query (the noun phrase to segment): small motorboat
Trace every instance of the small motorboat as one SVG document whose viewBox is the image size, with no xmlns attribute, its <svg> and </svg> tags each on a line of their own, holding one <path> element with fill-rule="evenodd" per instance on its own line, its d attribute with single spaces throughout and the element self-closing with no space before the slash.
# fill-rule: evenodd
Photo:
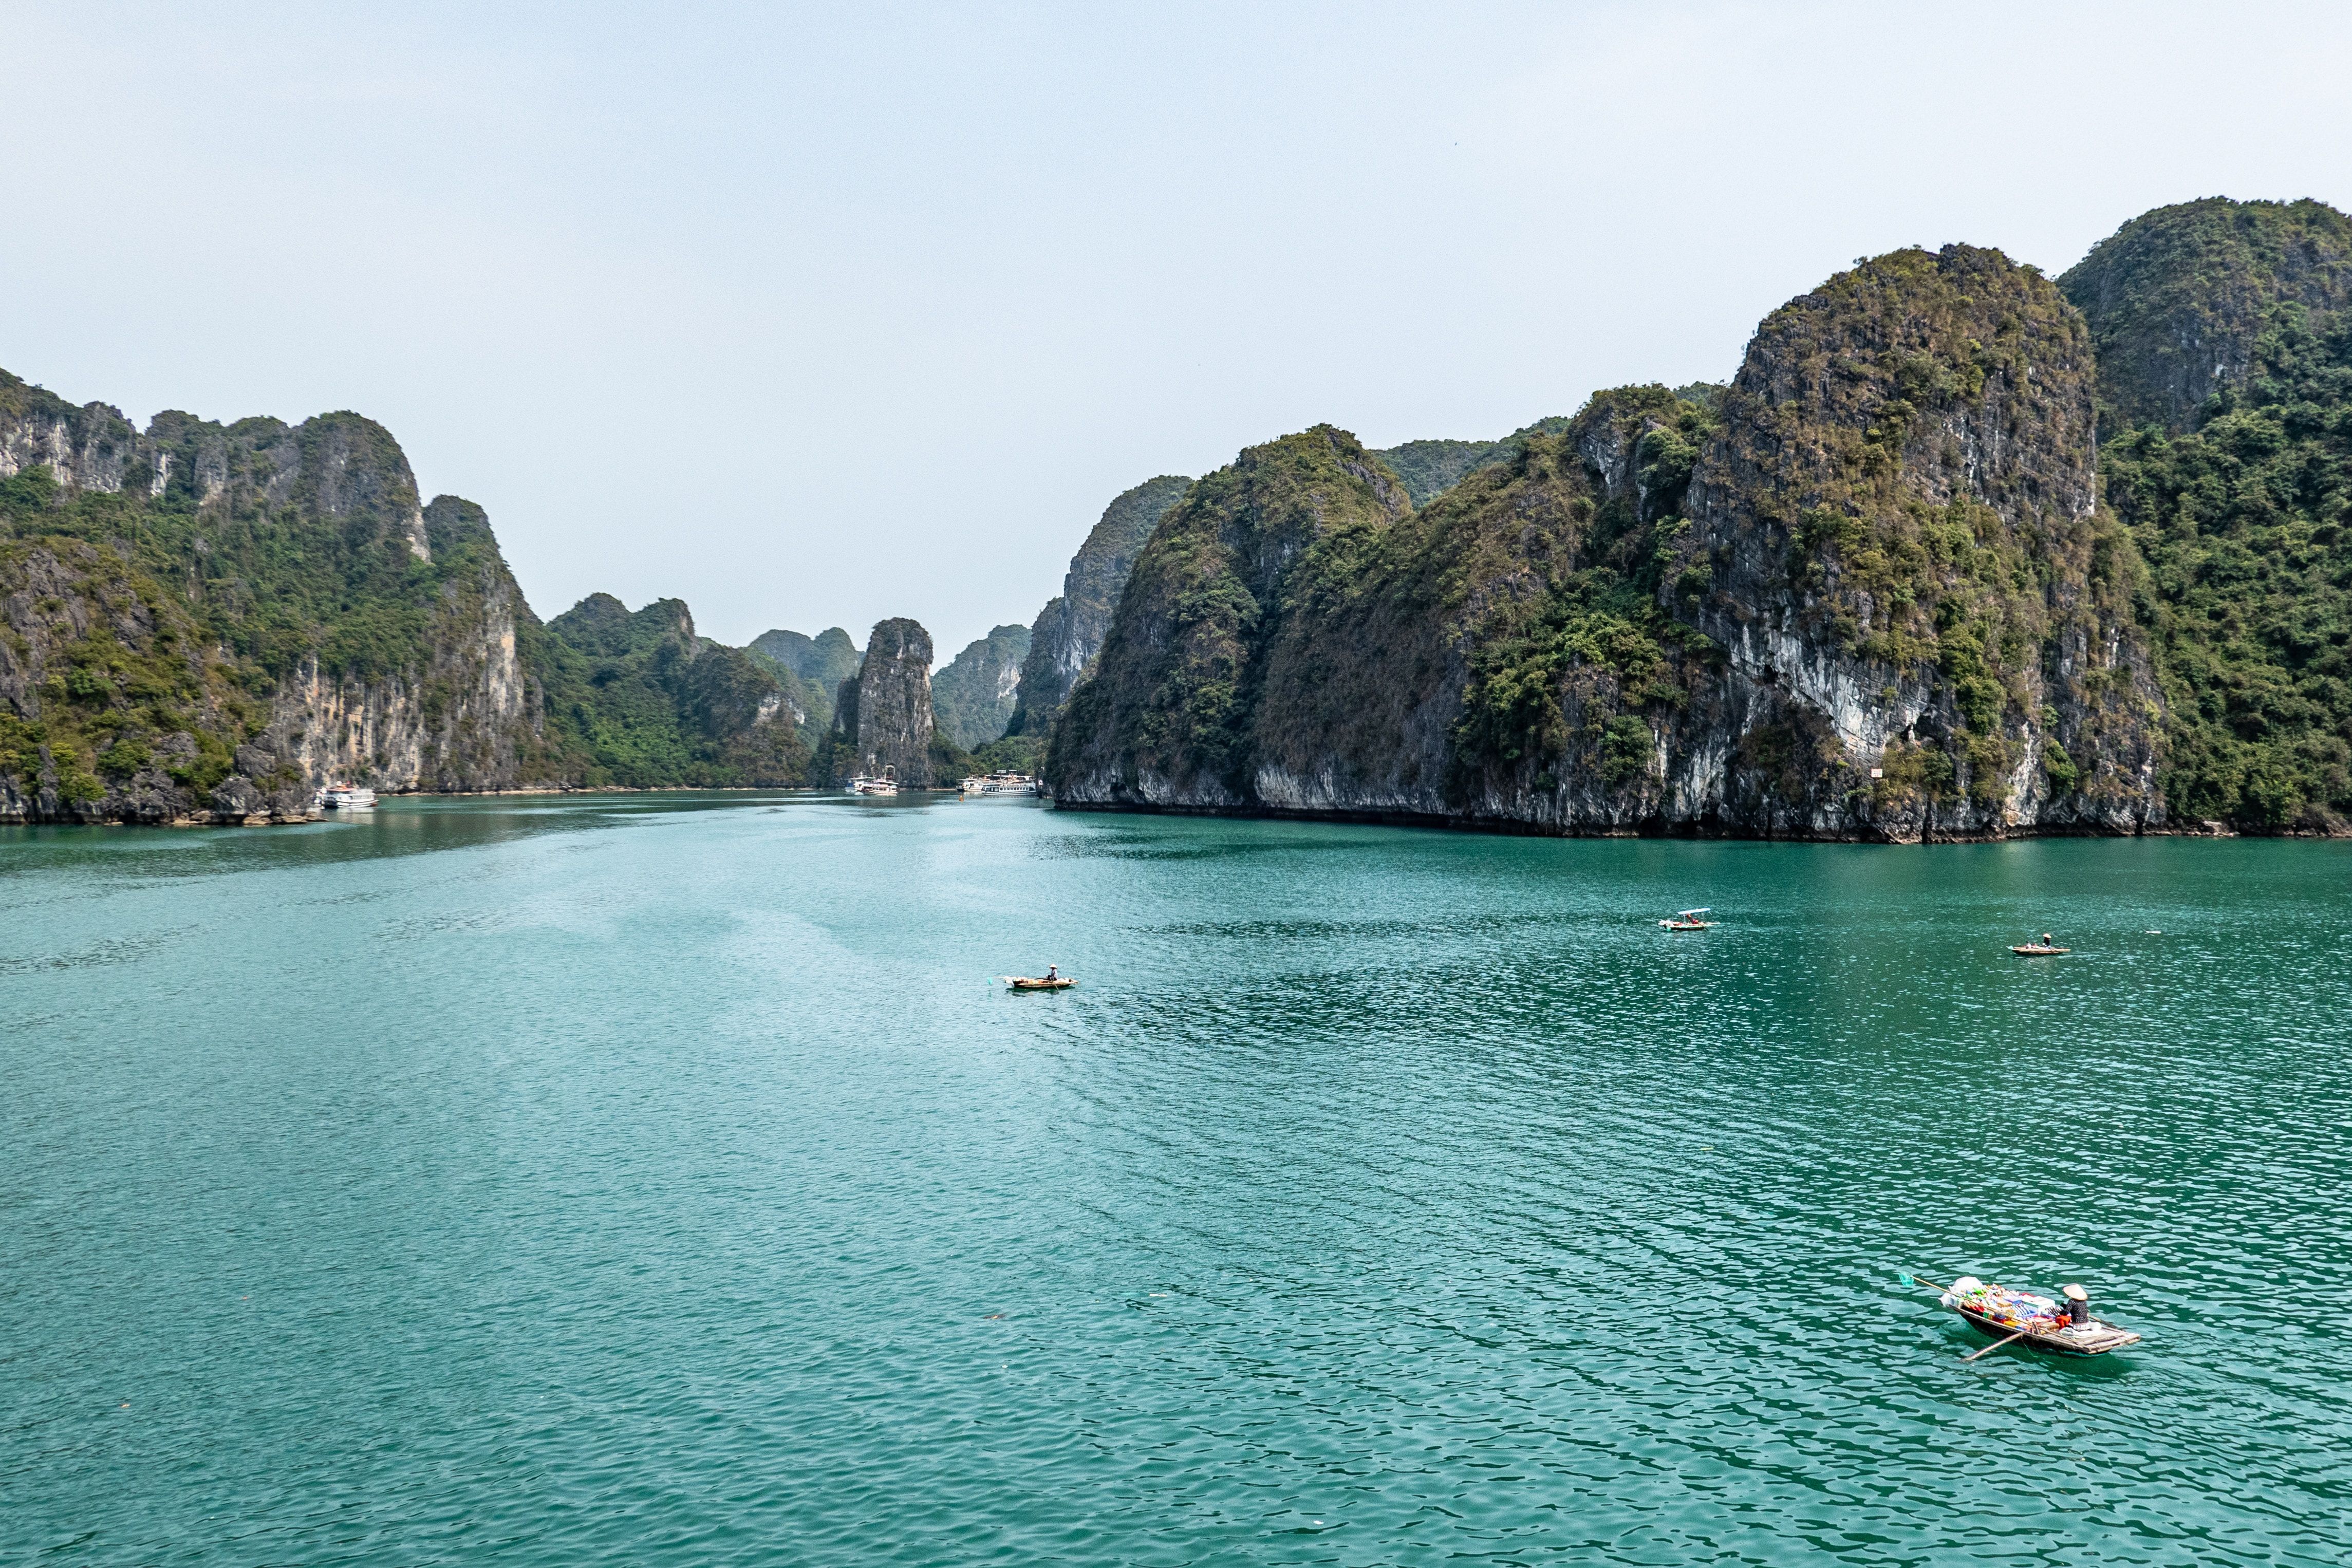
<svg viewBox="0 0 2352 1568">
<path fill-rule="evenodd" d="M 2052 933 L 2044 932 L 2039 940 L 2011 946 L 2010 950 L 2012 953 L 2021 957 L 2040 957 L 2062 955 L 2068 953 L 2071 950 L 2064 946 L 2053 945 Z"/>
<path fill-rule="evenodd" d="M 1076 984 L 1073 978 L 1057 976 L 1034 977 L 1003 976 L 1011 990 L 1017 991 L 1056 991 L 1072 987 Z"/>
<path fill-rule="evenodd" d="M 1712 910 L 1710 906 L 1678 911 L 1672 919 L 1661 919 L 1658 922 L 1662 929 L 1679 931 L 1712 929 L 1717 922 L 1706 921 L 1702 917 Z"/>
<path fill-rule="evenodd" d="M 1998 1336 L 1998 1343 L 2020 1342 L 2059 1353 L 2080 1356 L 2102 1354 L 2143 1341 L 2138 1333 L 2124 1330 L 2085 1312 L 2084 1321 L 2060 1323 L 2061 1304 L 2053 1299 L 1990 1284 L 1965 1275 L 1948 1287 L 1906 1274 L 1901 1277 L 1906 1283 L 1939 1291 L 1939 1304 L 1955 1311 L 1982 1331 Z M 1998 1347 L 1996 1343 L 1970 1354 L 1970 1361 Z"/>
</svg>

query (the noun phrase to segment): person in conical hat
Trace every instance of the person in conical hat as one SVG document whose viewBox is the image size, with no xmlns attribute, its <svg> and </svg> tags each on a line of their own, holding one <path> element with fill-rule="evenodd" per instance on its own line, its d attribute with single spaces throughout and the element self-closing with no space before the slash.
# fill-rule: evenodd
<svg viewBox="0 0 2352 1568">
<path fill-rule="evenodd" d="M 2086 1289 L 2079 1284 L 2068 1284 L 2063 1290 L 2065 1305 L 2065 1316 L 2073 1326 L 2086 1326 L 2091 1321 Z"/>
</svg>

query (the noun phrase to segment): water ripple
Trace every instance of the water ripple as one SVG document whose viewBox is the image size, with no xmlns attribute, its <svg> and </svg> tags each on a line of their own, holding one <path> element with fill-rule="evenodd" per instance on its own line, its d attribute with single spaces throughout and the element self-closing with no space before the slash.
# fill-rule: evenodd
<svg viewBox="0 0 2352 1568">
<path fill-rule="evenodd" d="M 85 1562 L 934 1563 L 2319 1563 L 2347 1555 L 2352 1089 L 2345 848 L 2319 844 L 2079 842 L 1926 849 L 1487 839 L 1368 828 L 672 797 L 386 805 L 374 824 L 280 836 L 20 835 L 0 889 L 0 1042 L 1 1557 Z M 1895 1272 L 2087 1285 L 2146 1344 L 2092 1363 L 1996 1352 Z M 1049 960 L 1081 978 L 1073 993 L 1012 996 L 992 976 Z M 1695 939 L 1659 931 L 1656 913 L 1706 901 L 1727 923 Z M 2075 959 L 2021 964 L 2008 941 L 2063 929 Z"/>
</svg>

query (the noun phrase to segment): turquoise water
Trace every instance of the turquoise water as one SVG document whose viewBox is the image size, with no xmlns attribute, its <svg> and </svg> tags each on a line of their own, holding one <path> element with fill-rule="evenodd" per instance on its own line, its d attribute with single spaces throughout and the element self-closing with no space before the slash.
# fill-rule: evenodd
<svg viewBox="0 0 2352 1568">
<path fill-rule="evenodd" d="M 6 830 L 0 857 L 0 1561 L 116 1563 L 2341 1563 L 2352 1548 L 2351 846 L 2315 842 L 2063 841 L 1923 849 L 1496 838 L 1370 828 L 1064 815 L 1028 805 L 644 796 L 388 805 L 367 821 L 257 831 Z M 1894 1279 L 1897 1268 L 2044 1287 L 2077 1279 L 2146 1345 L 2090 1363 L 1998 1351 Z M 1083 984 L 1064 995 L 1010 996 L 990 977 L 1056 961 Z M 1711 902 L 1721 929 L 1671 937 L 1656 914 Z M 2029 964 L 2004 946 L 2048 928 L 2077 954 Z"/>
</svg>

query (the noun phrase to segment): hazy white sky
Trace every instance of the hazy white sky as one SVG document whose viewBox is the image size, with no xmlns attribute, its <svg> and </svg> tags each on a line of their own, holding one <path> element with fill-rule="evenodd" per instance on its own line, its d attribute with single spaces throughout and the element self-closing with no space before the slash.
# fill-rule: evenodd
<svg viewBox="0 0 2352 1568">
<path fill-rule="evenodd" d="M 126 5 L 0 5 L 0 89 L 14 124 L 0 277 L 0 365 L 70 398 L 227 418 L 355 408 L 395 432 L 425 488 L 482 502 L 534 607 L 550 616 L 590 591 L 688 599 L 703 631 L 726 640 L 911 614 L 931 628 L 942 659 L 993 623 L 1031 619 L 1108 499 L 1151 474 L 1206 472 L 1248 444 L 1328 419 L 1380 446 L 1423 436 L 1492 437 L 1623 382 L 1727 377 L 1760 315 L 1864 253 L 1965 239 L 2059 271 L 2137 212 L 2202 195 L 2352 200 L 2352 13 L 2343 6 L 1723 5 L 1070 6 Z"/>
</svg>

